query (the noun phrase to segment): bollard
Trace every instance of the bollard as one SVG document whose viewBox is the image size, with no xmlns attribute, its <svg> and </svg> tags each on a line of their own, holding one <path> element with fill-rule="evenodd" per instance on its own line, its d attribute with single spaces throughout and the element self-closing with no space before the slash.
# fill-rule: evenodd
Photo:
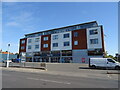
<svg viewBox="0 0 120 90">
<path fill-rule="evenodd" d="M 41 63 L 40 66 L 42 69 L 46 70 L 46 63 Z"/>
<path fill-rule="evenodd" d="M 6 67 L 9 67 L 9 62 L 7 60 L 6 65 Z"/>
</svg>

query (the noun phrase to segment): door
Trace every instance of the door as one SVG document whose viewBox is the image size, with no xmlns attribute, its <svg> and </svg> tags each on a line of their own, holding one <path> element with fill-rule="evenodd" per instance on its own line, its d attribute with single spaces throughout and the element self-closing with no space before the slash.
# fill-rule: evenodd
<svg viewBox="0 0 120 90">
<path fill-rule="evenodd" d="M 112 68 L 116 67 L 115 66 L 115 61 L 114 61 L 111 59 L 107 59 L 107 67 Z"/>
</svg>

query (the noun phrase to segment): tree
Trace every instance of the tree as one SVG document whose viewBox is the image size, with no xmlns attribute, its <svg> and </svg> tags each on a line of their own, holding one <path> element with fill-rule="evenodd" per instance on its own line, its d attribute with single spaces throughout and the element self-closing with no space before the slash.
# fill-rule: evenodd
<svg viewBox="0 0 120 90">
<path fill-rule="evenodd" d="M 15 56 L 16 54 L 18 59 L 19 57 L 19 53 L 15 53 Z"/>
</svg>

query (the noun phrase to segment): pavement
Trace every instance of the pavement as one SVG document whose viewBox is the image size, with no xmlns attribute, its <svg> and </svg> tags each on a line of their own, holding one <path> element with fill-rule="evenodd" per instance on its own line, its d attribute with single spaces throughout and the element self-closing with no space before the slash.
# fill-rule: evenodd
<svg viewBox="0 0 120 90">
<path fill-rule="evenodd" d="M 118 88 L 118 83 L 117 76 L 116 74 L 111 76 L 107 74 L 104 73 L 107 71 L 103 70 L 79 70 L 81 71 L 77 73 L 68 72 L 64 73 L 66 72 L 47 71 L 39 70 L 40 69 L 35 69 L 17 68 L 2 68 L 2 74 L 1 72 L 2 80 L 2 84 L 3 88 Z"/>
</svg>

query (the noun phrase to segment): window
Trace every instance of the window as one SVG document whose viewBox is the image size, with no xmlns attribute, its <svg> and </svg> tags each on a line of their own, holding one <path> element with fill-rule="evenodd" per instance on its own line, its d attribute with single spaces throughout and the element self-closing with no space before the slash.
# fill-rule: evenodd
<svg viewBox="0 0 120 90">
<path fill-rule="evenodd" d="M 32 39 L 28 39 L 28 43 L 31 43 L 32 41 Z"/>
<path fill-rule="evenodd" d="M 43 44 L 43 47 L 46 48 L 48 47 L 48 44 Z"/>
<path fill-rule="evenodd" d="M 62 52 L 62 56 L 72 56 L 72 50 L 63 50 Z"/>
<path fill-rule="evenodd" d="M 47 41 L 48 39 L 48 37 L 44 37 L 44 41 Z"/>
<path fill-rule="evenodd" d="M 107 59 L 109 63 L 110 62 L 114 63 L 116 62 L 111 59 Z"/>
<path fill-rule="evenodd" d="M 21 43 L 24 44 L 25 42 L 25 40 L 22 40 Z"/>
<path fill-rule="evenodd" d="M 35 42 L 39 42 L 39 38 L 35 38 Z"/>
<path fill-rule="evenodd" d="M 90 56 L 92 56 L 97 55 L 95 56 L 99 55 L 103 55 L 103 50 L 101 49 L 94 49 L 92 50 L 88 50 L 88 55 Z"/>
<path fill-rule="evenodd" d="M 78 41 L 74 41 L 74 45 L 78 45 Z"/>
<path fill-rule="evenodd" d="M 110 62 L 114 63 L 116 62 L 111 59 L 107 59 L 109 63 Z"/>
<path fill-rule="evenodd" d="M 53 47 L 58 47 L 58 43 L 53 43 Z"/>
<path fill-rule="evenodd" d="M 64 46 L 69 46 L 69 41 L 65 42 L 64 41 Z"/>
<path fill-rule="evenodd" d="M 54 40 L 58 39 L 58 35 L 53 35 L 53 40 Z"/>
<path fill-rule="evenodd" d="M 78 32 L 74 32 L 74 37 L 78 37 Z"/>
<path fill-rule="evenodd" d="M 21 50 L 24 50 L 26 48 L 23 46 L 22 45 Z"/>
<path fill-rule="evenodd" d="M 69 38 L 69 33 L 65 34 L 64 33 L 64 38 Z"/>
<path fill-rule="evenodd" d="M 98 39 L 90 39 L 90 44 L 98 44 Z"/>
<path fill-rule="evenodd" d="M 60 51 L 51 51 L 52 56 L 60 56 Z"/>
<path fill-rule="evenodd" d="M 95 30 L 91 30 L 89 31 L 90 35 L 98 34 L 98 33 L 97 29 L 93 29 Z"/>
<path fill-rule="evenodd" d="M 39 49 L 39 45 L 35 45 L 35 49 Z"/>
<path fill-rule="evenodd" d="M 28 45 L 28 49 L 31 49 L 31 45 Z"/>
</svg>

